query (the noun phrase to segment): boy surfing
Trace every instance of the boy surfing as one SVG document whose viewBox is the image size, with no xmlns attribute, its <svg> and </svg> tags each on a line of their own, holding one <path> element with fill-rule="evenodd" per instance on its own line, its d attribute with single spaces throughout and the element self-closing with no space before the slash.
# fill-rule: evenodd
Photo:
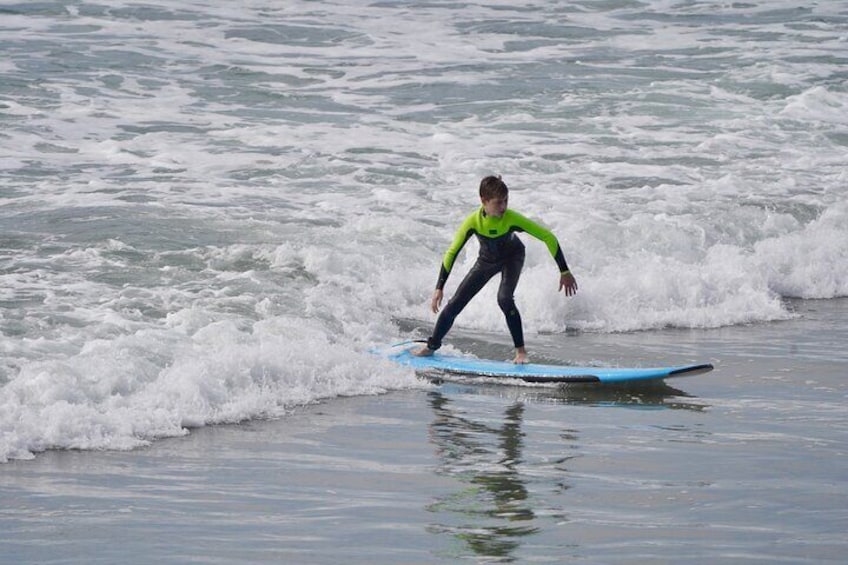
<svg viewBox="0 0 848 565">
<path fill-rule="evenodd" d="M 557 239 L 550 231 L 508 207 L 508 187 L 499 176 L 487 176 L 481 180 L 479 191 L 481 206 L 464 219 L 443 258 L 436 286 L 431 301 L 431 311 L 439 313 L 444 294 L 444 287 L 458 254 L 472 235 L 476 235 L 480 244 L 479 255 L 474 265 L 461 282 L 452 298 L 438 316 L 434 329 L 425 346 L 413 353 L 419 356 L 429 356 L 441 347 L 443 339 L 451 328 L 457 316 L 492 277 L 499 273 L 501 277 L 497 298 L 499 306 L 503 313 L 515 347 L 514 363 L 527 363 L 521 318 L 514 301 L 514 294 L 525 259 L 525 248 L 515 232 L 525 232 L 545 243 L 559 269 L 559 290 L 563 290 L 566 296 L 573 296 L 578 290 L 576 281 L 569 269 Z"/>
</svg>

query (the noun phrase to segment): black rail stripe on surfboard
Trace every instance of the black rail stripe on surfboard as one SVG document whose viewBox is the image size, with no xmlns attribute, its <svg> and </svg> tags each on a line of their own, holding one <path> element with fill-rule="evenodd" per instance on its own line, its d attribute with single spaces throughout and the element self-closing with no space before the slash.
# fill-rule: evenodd
<svg viewBox="0 0 848 565">
<path fill-rule="evenodd" d="M 601 382 L 600 378 L 594 375 L 577 375 L 559 376 L 527 375 L 503 374 L 496 374 L 481 372 L 472 372 L 461 370 L 456 370 L 445 368 L 439 368 L 432 371 L 446 374 L 450 374 L 476 378 L 501 379 L 518 380 L 530 383 L 596 383 Z"/>
<path fill-rule="evenodd" d="M 700 364 L 702 365 L 697 365 L 680 368 L 669 372 L 669 376 L 677 376 L 685 374 L 689 375 L 693 375 L 702 374 L 713 370 L 714 368 L 712 364 Z"/>
</svg>

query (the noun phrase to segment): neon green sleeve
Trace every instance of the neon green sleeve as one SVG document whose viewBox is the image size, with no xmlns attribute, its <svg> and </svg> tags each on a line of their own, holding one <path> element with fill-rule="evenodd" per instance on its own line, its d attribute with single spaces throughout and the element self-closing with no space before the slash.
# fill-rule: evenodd
<svg viewBox="0 0 848 565">
<path fill-rule="evenodd" d="M 514 226 L 545 243 L 552 256 L 556 254 L 556 250 L 560 247 L 557 239 L 551 231 L 517 212 L 512 212 L 510 220 Z"/>
<path fill-rule="evenodd" d="M 466 218 L 455 233 L 453 241 L 445 253 L 442 264 L 448 272 L 450 272 L 457 256 L 468 240 L 475 231 L 476 216 L 479 212 L 475 211 L 468 216 Z"/>
<path fill-rule="evenodd" d="M 475 232 L 475 228 L 479 211 L 475 211 L 468 215 L 456 232 L 453 241 L 445 253 L 442 262 L 436 288 L 440 289 L 443 288 L 451 271 L 457 256 L 468 240 Z"/>
<path fill-rule="evenodd" d="M 545 243 L 550 253 L 557 263 L 561 273 L 567 272 L 569 270 L 559 243 L 556 237 L 551 231 L 517 212 L 508 209 L 506 214 L 510 223 L 519 230 L 523 231 Z"/>
</svg>

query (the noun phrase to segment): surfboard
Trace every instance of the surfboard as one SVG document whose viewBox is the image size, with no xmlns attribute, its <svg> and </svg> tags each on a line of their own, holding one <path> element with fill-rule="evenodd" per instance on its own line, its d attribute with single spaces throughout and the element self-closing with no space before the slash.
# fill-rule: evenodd
<svg viewBox="0 0 848 565">
<path fill-rule="evenodd" d="M 417 371 L 427 374 L 481 378 L 498 382 L 551 383 L 555 384 L 586 383 L 631 383 L 660 380 L 669 378 L 699 375 L 713 370 L 713 364 L 700 364 L 660 367 L 640 368 L 566 366 L 530 363 L 524 364 L 437 353 L 428 357 L 421 357 L 413 355 L 410 347 L 388 352 L 387 358 L 397 363 L 411 367 Z"/>
</svg>

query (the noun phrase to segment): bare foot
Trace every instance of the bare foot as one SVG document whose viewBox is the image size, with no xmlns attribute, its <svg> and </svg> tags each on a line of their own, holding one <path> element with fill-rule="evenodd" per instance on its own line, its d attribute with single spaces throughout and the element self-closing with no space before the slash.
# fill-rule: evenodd
<svg viewBox="0 0 848 565">
<path fill-rule="evenodd" d="M 514 364 L 525 364 L 528 362 L 526 348 L 523 346 L 516 348 L 516 352 L 513 361 Z"/>
<path fill-rule="evenodd" d="M 425 357 L 432 356 L 435 351 L 426 346 L 412 352 L 414 356 Z"/>
</svg>

